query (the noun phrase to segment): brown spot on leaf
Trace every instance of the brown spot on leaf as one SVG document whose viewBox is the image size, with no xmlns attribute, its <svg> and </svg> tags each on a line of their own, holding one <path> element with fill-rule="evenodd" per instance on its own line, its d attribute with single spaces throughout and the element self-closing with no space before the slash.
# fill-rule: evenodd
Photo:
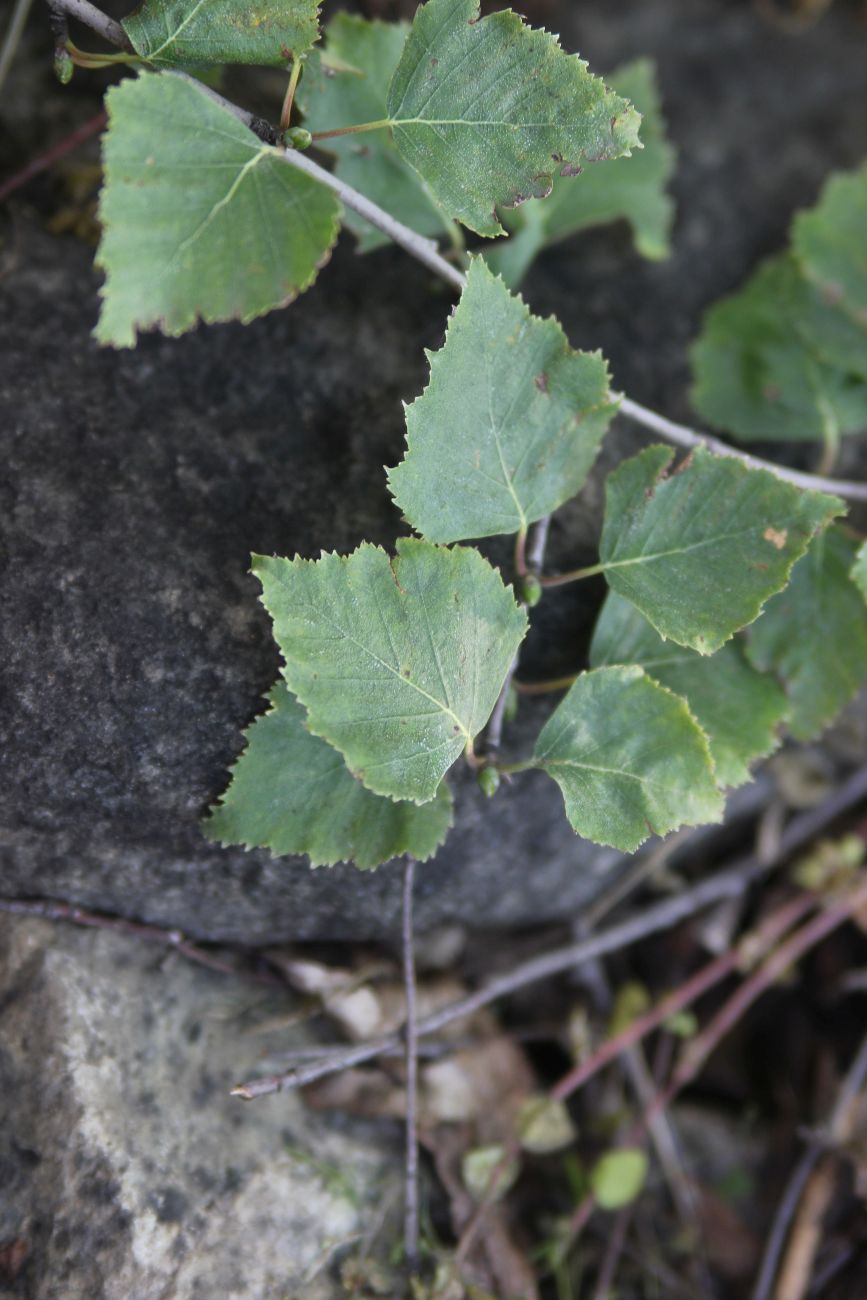
<svg viewBox="0 0 867 1300">
<path fill-rule="evenodd" d="M 772 544 L 776 549 L 781 550 L 785 545 L 787 541 L 787 530 L 777 530 L 769 526 L 764 531 L 763 535 L 764 539 Z"/>
<path fill-rule="evenodd" d="M 575 163 L 567 162 L 560 169 L 559 175 L 563 178 L 578 176 L 582 173 L 583 169 L 581 165 Z"/>
<path fill-rule="evenodd" d="M 670 472 L 670 477 L 674 477 L 684 472 L 691 466 L 694 456 L 694 450 L 691 450 L 683 460 L 674 470 Z"/>
<path fill-rule="evenodd" d="M 774 402 L 779 400 L 781 396 L 781 391 L 778 385 L 771 384 L 766 384 L 762 390 L 762 395 L 765 400 L 770 402 Z"/>
<path fill-rule="evenodd" d="M 549 383 L 547 373 L 543 371 L 539 374 L 535 376 L 534 382 L 537 389 L 541 392 L 547 394 L 549 389 Z"/>
</svg>

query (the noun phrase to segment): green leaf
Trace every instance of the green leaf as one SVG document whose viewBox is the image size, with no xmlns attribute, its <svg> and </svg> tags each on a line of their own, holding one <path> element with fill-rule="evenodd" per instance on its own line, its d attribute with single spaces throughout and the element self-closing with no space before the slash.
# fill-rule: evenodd
<svg viewBox="0 0 867 1300">
<path fill-rule="evenodd" d="M 121 22 L 136 52 L 149 62 L 161 67 L 168 66 L 227 64 L 250 64 L 264 66 L 285 66 L 290 58 L 303 54 L 317 40 L 319 0 L 258 0 L 254 6 L 246 0 L 145 0 L 138 9 Z"/>
<path fill-rule="evenodd" d="M 555 177 L 553 192 L 547 200 L 530 200 L 514 212 L 500 215 L 511 237 L 494 245 L 484 254 L 490 266 L 512 286 L 519 284 L 534 257 L 544 248 L 589 227 L 623 219 L 630 224 L 638 253 L 649 259 L 661 259 L 669 255 L 674 206 L 665 188 L 675 168 L 675 151 L 666 138 L 654 63 L 642 58 L 619 68 L 605 78 L 611 89 L 634 104 L 642 115 L 640 139 L 644 149 L 602 167 L 587 167 L 578 178 Z"/>
<path fill-rule="evenodd" d="M 386 118 L 386 91 L 402 52 L 409 27 L 404 23 L 386 23 L 339 12 L 327 26 L 327 45 L 322 59 L 311 56 L 300 84 L 298 99 L 310 131 L 321 132 Z M 335 174 L 419 234 L 434 237 L 442 234 L 449 224 L 413 168 L 403 160 L 389 131 L 378 131 L 357 135 L 351 134 L 322 142 L 320 147 L 335 155 Z M 387 237 L 349 209 L 343 220 L 359 240 L 359 251 L 367 252 L 389 243 Z"/>
<path fill-rule="evenodd" d="M 723 801 L 716 785 L 707 741 L 684 701 L 653 681 L 639 666 L 599 668 L 580 675 L 542 730 L 536 744 L 533 765 L 547 771 L 562 788 L 568 818 L 575 831 L 584 838 L 628 852 L 634 852 L 651 834 L 664 834 L 679 826 L 720 820 Z"/>
<path fill-rule="evenodd" d="M 797 214 L 793 224 L 793 246 L 806 274 L 830 299 L 852 315 L 863 329 L 867 329 L 867 260 L 864 253 L 867 240 L 867 163 L 854 172 L 833 175 L 825 185 L 819 203 L 811 210 Z"/>
<path fill-rule="evenodd" d="M 862 320 L 835 301 L 829 292 L 813 284 L 803 276 L 798 276 L 797 284 L 793 278 L 791 298 L 785 304 L 795 328 L 809 349 L 826 364 L 862 380 L 867 379 L 867 312 Z M 852 425 L 860 415 L 864 421 L 863 407 L 853 406 Z M 863 390 L 856 385 L 850 385 L 853 398 Z"/>
<path fill-rule="evenodd" d="M 565 53 L 551 34 L 526 27 L 518 15 L 507 9 L 479 19 L 479 0 L 429 0 L 417 12 L 387 95 L 387 113 L 400 154 L 418 171 L 445 212 L 484 236 L 503 232 L 495 210 L 551 193 L 554 171 L 577 167 L 580 163 L 620 157 L 638 145 L 639 113 L 587 71 L 585 61 Z"/>
<path fill-rule="evenodd" d="M 444 348 L 429 356 L 431 375 L 427 390 L 407 409 L 407 452 L 403 462 L 389 471 L 389 487 L 409 523 L 428 540 L 443 542 L 519 532 L 575 495 L 583 485 L 617 405 L 609 399 L 609 376 L 602 355 L 573 352 L 557 320 L 533 317 L 521 299 L 512 295 L 478 257 L 470 263 L 467 285 L 449 325 Z"/>
<path fill-rule="evenodd" d="M 690 649 L 663 640 L 633 604 L 614 592 L 610 592 L 594 629 L 590 653 L 591 667 L 619 664 L 639 664 L 655 680 L 683 698 L 707 736 L 718 782 L 725 787 L 734 787 L 750 780 L 749 762 L 770 753 L 778 744 L 777 730 L 787 714 L 787 698 L 773 677 L 750 667 L 738 642 L 729 642 L 712 656 L 703 656 Z"/>
<path fill-rule="evenodd" d="M 714 305 L 705 316 L 701 335 L 691 348 L 694 383 L 692 398 L 697 411 L 711 424 L 744 440 L 825 440 L 833 443 L 841 436 L 867 427 L 867 383 L 827 362 L 809 341 L 823 326 L 817 300 L 809 301 L 796 264 L 788 253 L 766 261 L 738 292 Z"/>
<path fill-rule="evenodd" d="M 521 1147 L 526 1151 L 539 1155 L 549 1154 L 568 1146 L 575 1140 L 577 1133 L 565 1103 L 543 1093 L 530 1096 L 520 1106 L 516 1119 L 516 1127 Z"/>
<path fill-rule="evenodd" d="M 605 520 L 600 544 L 601 566 L 611 587 L 638 607 L 660 635 L 708 656 L 721 647 L 737 630 L 756 619 L 765 601 L 784 586 L 794 563 L 805 552 L 814 533 L 846 508 L 839 499 L 793 486 L 768 471 L 752 469 L 733 458 L 714 455 L 698 447 L 675 472 L 665 476 L 675 454 L 670 447 L 652 446 L 621 464 L 607 479 Z"/>
<path fill-rule="evenodd" d="M 204 826 L 210 837 L 220 843 L 269 848 L 275 855 L 307 854 L 313 867 L 351 860 L 360 868 L 371 868 L 404 853 L 424 861 L 434 854 L 451 827 L 452 803 L 449 787 L 443 782 L 434 800 L 422 806 L 385 799 L 369 791 L 350 774 L 339 753 L 304 728 L 304 711 L 284 685 L 279 682 L 269 696 L 271 710 L 256 720 L 246 734 L 248 746 L 233 768 L 231 783 Z"/>
<path fill-rule="evenodd" d="M 867 599 L 867 541 L 860 546 L 850 573 L 852 579 L 858 587 L 866 601 Z"/>
<path fill-rule="evenodd" d="M 790 730 L 797 739 L 808 740 L 819 734 L 867 679 L 867 607 L 850 575 L 857 547 L 840 528 L 834 527 L 817 536 L 805 557 L 795 566 L 789 587 L 769 603 L 762 617 L 750 631 L 747 643 L 749 658 L 759 670 L 775 670 L 783 681 L 791 705 Z"/>
<path fill-rule="evenodd" d="M 605 1153 L 594 1166 L 590 1174 L 590 1184 L 597 1204 L 605 1210 L 617 1210 L 632 1203 L 643 1189 L 648 1171 L 648 1159 L 646 1153 L 638 1148 L 621 1148 Z"/>
<path fill-rule="evenodd" d="M 308 710 L 307 728 L 342 752 L 353 774 L 375 793 L 422 804 L 433 798 L 444 774 L 488 720 L 527 625 L 526 616 L 491 565 L 474 549 L 445 550 L 411 538 L 399 539 L 395 561 L 379 548 L 365 543 L 347 558 L 330 553 L 315 561 L 254 556 L 253 569 L 263 584 L 263 600 L 274 620 L 274 633 L 285 659 L 283 673 L 290 688 Z"/>
<path fill-rule="evenodd" d="M 132 347 L 137 331 L 158 325 L 166 334 L 179 335 L 197 323 L 239 319 L 246 322 L 276 307 L 286 305 L 311 284 L 330 253 L 339 229 L 339 205 L 332 192 L 281 161 L 279 150 L 268 147 L 233 116 L 190 82 L 173 74 L 143 74 L 108 91 L 109 128 L 103 143 L 105 181 L 99 209 L 104 233 L 96 261 L 106 272 L 101 316 L 95 332 L 100 342 Z"/>
</svg>

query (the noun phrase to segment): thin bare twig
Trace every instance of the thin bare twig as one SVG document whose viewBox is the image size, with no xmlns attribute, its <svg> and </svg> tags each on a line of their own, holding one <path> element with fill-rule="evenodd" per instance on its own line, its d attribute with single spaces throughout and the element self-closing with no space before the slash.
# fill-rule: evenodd
<svg viewBox="0 0 867 1300">
<path fill-rule="evenodd" d="M 827 1128 L 827 1134 L 820 1138 L 814 1138 L 795 1167 L 782 1196 L 769 1234 L 759 1273 L 752 1294 L 752 1300 L 769 1300 L 785 1242 L 808 1183 L 826 1147 L 826 1138 L 833 1142 L 841 1142 L 855 1100 L 867 1080 L 867 1036 L 865 1036 L 841 1085 Z"/>
<path fill-rule="evenodd" d="M 26 184 L 101 130 L 105 125 L 107 119 L 104 110 L 100 112 L 38 156 L 30 161 L 19 171 L 0 184 L 0 202 L 4 201 L 13 193 Z"/>
<path fill-rule="evenodd" d="M 495 759 L 501 744 L 503 727 L 513 680 L 519 668 L 520 651 L 513 660 L 485 730 L 484 737 L 485 754 L 489 760 Z M 540 572 L 544 561 L 544 556 L 551 516 L 545 516 L 534 525 L 525 545 L 521 546 L 519 553 L 520 564 L 515 566 L 521 576 L 529 573 L 536 575 Z M 524 574 L 519 571 L 523 566 Z"/>
<path fill-rule="evenodd" d="M 759 956 L 818 904 L 815 896 L 805 892 L 790 899 L 765 919 L 754 934 L 747 937 L 745 943 L 722 954 L 708 963 L 674 990 L 661 999 L 653 1009 L 635 1019 L 619 1033 L 602 1043 L 598 1049 L 568 1072 L 551 1090 L 552 1099 L 563 1102 L 606 1065 L 660 1026 L 673 1015 L 691 1005 L 707 991 L 737 969 L 745 950 Z"/>
<path fill-rule="evenodd" d="M 797 963 L 815 946 L 852 917 L 857 910 L 867 904 L 867 878 L 861 874 L 857 885 L 828 905 L 776 948 L 753 974 L 745 979 L 695 1039 L 688 1043 L 666 1089 L 658 1094 L 651 1108 L 642 1116 L 639 1131 L 643 1131 L 651 1114 L 656 1110 L 669 1104 L 698 1074 L 711 1054 L 750 1008 L 786 971 Z"/>
<path fill-rule="evenodd" d="M 104 930 L 160 944 L 176 951 L 190 961 L 222 974 L 248 976 L 258 982 L 274 986 L 285 987 L 284 981 L 275 975 L 245 970 L 222 960 L 187 939 L 182 931 L 133 921 L 87 910 L 70 903 L 48 900 L 0 899 L 0 912 L 16 915 L 32 916 L 54 921 L 66 921 L 83 927 Z"/>
<path fill-rule="evenodd" d="M 418 1040 L 414 948 L 413 900 L 415 861 L 410 855 L 404 861 L 402 901 L 402 947 L 404 983 L 406 1003 L 405 1038 L 406 1084 L 406 1124 L 404 1245 L 407 1268 L 412 1274 L 417 1271 L 419 1250 L 418 1157 L 417 1118 L 418 1071 Z"/>
<path fill-rule="evenodd" d="M 664 417 L 621 394 L 620 399 L 620 413 L 681 447 L 692 449 L 702 446 L 717 455 L 738 459 L 751 468 L 771 471 L 779 478 L 806 489 L 832 493 L 851 500 L 867 501 L 867 484 L 827 478 L 791 469 L 762 459 L 736 449 L 709 434 L 701 433 Z"/>
<path fill-rule="evenodd" d="M 121 24 L 110 18 L 88 0 L 50 0 L 50 7 L 67 13 L 99 35 L 108 43 L 126 51 L 133 52 L 132 47 Z"/>
<path fill-rule="evenodd" d="M 0 53 L 0 88 L 2 88 L 15 57 L 32 4 L 32 0 L 16 0 Z"/>
<path fill-rule="evenodd" d="M 793 819 L 781 837 L 778 858 L 773 862 L 761 862 L 751 856 L 689 889 L 591 937 L 524 962 L 511 971 L 492 980 L 474 992 L 443 1007 L 418 1021 L 418 1036 L 434 1035 L 456 1019 L 461 1019 L 534 982 L 563 973 L 587 961 L 620 950 L 655 933 L 669 929 L 722 899 L 740 896 L 748 886 L 827 827 L 833 821 L 867 796 L 867 766 L 860 769 L 822 804 Z M 346 1049 L 345 1059 L 257 1079 L 238 1086 L 232 1093 L 246 1100 L 302 1087 L 334 1071 L 362 1063 L 399 1047 L 403 1039 L 397 1033 Z"/>
</svg>

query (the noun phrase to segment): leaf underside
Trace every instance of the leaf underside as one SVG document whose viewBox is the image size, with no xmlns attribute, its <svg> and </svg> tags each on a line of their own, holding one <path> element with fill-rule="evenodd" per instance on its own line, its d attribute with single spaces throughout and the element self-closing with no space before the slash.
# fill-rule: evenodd
<svg viewBox="0 0 867 1300">
<path fill-rule="evenodd" d="M 670 447 L 652 446 L 621 464 L 607 479 L 605 516 L 599 554 L 610 587 L 636 605 L 661 636 L 708 655 L 719 649 L 738 629 L 754 621 L 766 600 L 784 586 L 794 563 L 805 552 L 814 533 L 845 510 L 840 499 L 794 487 L 768 471 L 752 469 L 733 458 L 714 455 L 698 447 L 674 473 L 664 477 L 674 455 Z"/>
<path fill-rule="evenodd" d="M 851 577 L 867 601 L 867 541 L 860 546 L 850 573 Z"/>
<path fill-rule="evenodd" d="M 121 22 L 137 54 L 157 66 L 177 67 L 191 65 L 247 64 L 285 67 L 291 56 L 297 57 L 310 48 L 318 37 L 319 0 L 258 0 L 254 6 L 243 0 L 146 0 L 138 9 Z"/>
<path fill-rule="evenodd" d="M 278 683 L 269 696 L 270 710 L 255 721 L 246 734 L 248 746 L 233 768 L 231 784 L 204 824 L 209 837 L 221 843 L 267 848 L 277 856 L 307 854 L 313 867 L 351 861 L 360 868 L 371 868 L 405 853 L 421 860 L 429 859 L 444 840 L 451 825 L 452 801 L 447 783 L 441 785 L 434 799 L 423 806 L 383 798 L 370 792 L 349 773 L 340 754 L 304 728 L 305 712 L 282 683 Z"/>
<path fill-rule="evenodd" d="M 826 293 L 828 297 L 857 321 L 862 329 L 867 329 L 867 260 L 864 255 L 867 233 L 867 163 L 854 172 L 833 175 L 827 182 L 817 205 L 812 210 L 798 214 L 793 224 L 793 247 L 808 278 Z"/>
<path fill-rule="evenodd" d="M 427 390 L 407 409 L 407 453 L 402 463 L 389 471 L 389 487 L 409 523 L 427 539 L 438 543 L 516 532 L 551 512 L 581 490 L 617 405 L 610 401 L 608 369 L 601 355 L 573 352 L 557 320 L 536 318 L 479 259 L 470 263 L 467 285 L 451 320 L 443 349 L 429 356 L 431 372 Z"/>
<path fill-rule="evenodd" d="M 830 528 L 815 539 L 806 555 L 795 566 L 789 586 L 768 603 L 766 610 L 749 632 L 746 645 L 752 663 L 762 671 L 773 670 L 780 676 L 790 701 L 790 730 L 798 740 L 810 740 L 831 722 L 861 685 L 867 682 L 867 607 L 851 575 L 857 545 L 838 527 Z"/>
<path fill-rule="evenodd" d="M 739 642 L 733 639 L 712 656 L 703 656 L 690 649 L 663 640 L 631 602 L 610 591 L 595 627 L 590 652 L 590 666 L 638 664 L 656 681 L 684 699 L 707 737 L 719 785 L 732 788 L 750 780 L 749 763 L 770 753 L 779 744 L 778 729 L 787 715 L 787 698 L 773 676 L 756 671 L 745 658 Z"/>
<path fill-rule="evenodd" d="M 738 292 L 714 305 L 705 316 L 701 335 L 691 349 L 694 384 L 692 395 L 697 412 L 711 424 L 744 440 L 831 440 L 867 428 L 867 383 L 862 376 L 867 372 L 867 334 L 860 343 L 857 326 L 834 310 L 831 302 L 809 289 L 790 253 L 765 261 Z"/>
<path fill-rule="evenodd" d="M 132 347 L 137 331 L 158 325 L 166 334 L 179 335 L 198 323 L 238 319 L 244 322 L 289 302 L 311 284 L 335 242 L 339 227 L 339 204 L 331 191 L 281 162 L 278 151 L 262 144 L 242 123 L 189 82 L 171 74 L 144 73 L 111 89 L 108 94 L 109 127 L 103 143 L 105 181 L 99 206 L 103 235 L 96 261 L 106 271 L 102 309 L 95 336 L 103 343 Z"/>
<path fill-rule="evenodd" d="M 556 171 L 588 161 L 618 158 L 638 146 L 639 113 L 590 74 L 580 57 L 566 54 L 551 34 L 526 27 L 513 11 L 501 11 L 479 19 L 479 0 L 429 0 L 417 12 L 387 95 L 387 110 L 398 150 L 422 177 L 445 212 L 483 236 L 503 233 L 495 210 L 549 194 Z"/>
<path fill-rule="evenodd" d="M 580 675 L 541 732 L 534 752 L 534 764 L 549 773 L 561 787 L 568 819 L 579 836 L 629 853 L 635 850 L 652 834 L 664 834 L 679 826 L 717 821 L 722 815 L 722 797 L 716 785 L 707 741 L 684 701 L 654 681 L 638 666 L 599 668 Z"/>
<path fill-rule="evenodd" d="M 399 61 L 409 28 L 408 24 L 371 21 L 339 11 L 326 28 L 327 45 L 323 58 L 310 57 L 297 96 L 310 132 L 321 132 L 383 119 L 387 116 L 386 94 L 389 82 Z M 335 174 L 417 233 L 430 237 L 442 235 L 448 223 L 413 168 L 401 157 L 390 131 L 383 130 L 356 135 L 352 134 L 322 142 L 320 147 L 335 155 Z M 366 253 L 389 243 L 389 238 L 348 208 L 343 221 L 357 236 L 359 251 Z"/>
<path fill-rule="evenodd" d="M 353 774 L 375 793 L 423 804 L 434 797 L 442 777 L 489 718 L 526 627 L 526 617 L 498 574 L 478 552 L 464 548 L 445 550 L 411 538 L 398 540 L 396 560 L 374 545 L 364 544 L 348 557 L 327 554 L 317 561 L 254 557 L 253 570 L 263 584 L 263 600 L 273 618 L 275 637 L 283 653 L 285 682 L 308 710 L 307 727 L 341 752 Z"/>
<path fill-rule="evenodd" d="M 489 265 L 512 287 L 519 283 L 539 251 L 586 228 L 623 219 L 629 223 L 638 253 L 654 261 L 669 256 L 674 204 L 665 187 L 674 171 L 675 151 L 666 138 L 653 62 L 641 58 L 606 75 L 606 83 L 642 113 L 640 137 L 643 148 L 629 157 L 611 161 L 603 167 L 587 166 L 579 177 L 555 177 L 552 194 L 545 200 L 530 200 L 517 209 L 499 214 L 511 237 L 493 245 L 484 253 Z"/>
</svg>

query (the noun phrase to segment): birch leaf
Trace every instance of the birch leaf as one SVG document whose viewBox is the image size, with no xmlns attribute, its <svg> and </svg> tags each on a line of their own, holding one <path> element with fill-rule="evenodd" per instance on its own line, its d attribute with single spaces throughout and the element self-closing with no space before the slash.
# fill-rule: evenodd
<svg viewBox="0 0 867 1300">
<path fill-rule="evenodd" d="M 263 584 L 263 600 L 273 618 L 275 637 L 283 653 L 285 681 L 308 711 L 307 727 L 341 752 L 354 775 L 375 793 L 422 804 L 433 798 L 446 771 L 487 722 L 527 626 L 526 616 L 494 568 L 476 551 L 468 548 L 442 549 L 409 537 L 397 542 L 397 558 L 392 560 L 378 547 L 365 543 L 347 558 L 328 553 L 317 561 L 254 557 L 253 570 Z"/>
<path fill-rule="evenodd" d="M 562 788 L 568 820 L 578 834 L 587 839 L 633 853 L 651 834 L 664 834 L 679 826 L 717 821 L 722 815 L 722 798 L 716 786 L 707 740 L 684 701 L 652 680 L 639 666 L 603 667 L 580 675 L 541 732 L 534 752 L 534 765 L 548 772 Z"/>
<path fill-rule="evenodd" d="M 467 285 L 449 325 L 444 348 L 430 356 L 431 376 L 427 389 L 407 410 L 407 453 L 402 463 L 389 471 L 389 485 L 397 504 L 413 527 L 430 541 L 444 542 L 518 532 L 564 503 L 582 488 L 617 405 L 609 400 L 609 376 L 602 355 L 573 352 L 557 320 L 534 317 L 519 297 L 513 296 L 478 257 L 470 263 Z"/>
<path fill-rule="evenodd" d="M 857 553 L 850 575 L 852 579 L 858 587 L 866 601 L 867 599 L 867 542 L 862 544 Z"/>
<path fill-rule="evenodd" d="M 247 747 L 233 768 L 231 784 L 204 824 L 209 837 L 221 843 L 269 848 L 276 855 L 307 854 L 313 867 L 351 860 L 360 868 L 372 868 L 398 855 L 409 854 L 421 861 L 430 858 L 445 838 L 451 825 L 452 801 L 448 786 L 443 782 L 433 800 L 423 806 L 386 799 L 370 792 L 351 775 L 339 753 L 304 728 L 305 712 L 283 684 L 277 684 L 269 697 L 270 711 L 258 718 L 247 732 Z"/>
<path fill-rule="evenodd" d="M 510 9 L 479 18 L 479 0 L 430 0 L 418 9 L 387 96 L 387 117 L 400 153 L 420 174 L 445 212 L 483 236 L 503 233 L 495 209 L 550 194 L 555 171 L 579 167 L 584 162 L 618 158 L 638 146 L 639 115 L 633 107 L 588 72 L 585 61 L 564 52 L 553 35 L 527 27 Z"/>
<path fill-rule="evenodd" d="M 856 433 L 867 426 L 867 383 L 826 361 L 802 333 L 805 302 L 797 266 L 788 252 L 763 264 L 738 292 L 711 307 L 692 350 L 694 407 L 709 423 L 748 442 L 752 439 L 782 439 L 791 442 L 822 438 L 831 443 L 845 433 Z"/>
<path fill-rule="evenodd" d="M 489 265 L 512 287 L 517 286 L 539 251 L 584 229 L 622 219 L 629 223 L 638 253 L 649 259 L 659 260 L 669 255 L 674 206 L 666 187 L 674 170 L 675 152 L 666 137 L 654 65 L 650 60 L 640 59 L 619 68 L 605 78 L 611 89 L 632 103 L 642 114 L 640 137 L 643 148 L 628 157 L 612 161 L 603 167 L 587 166 L 578 178 L 555 176 L 552 194 L 546 200 L 531 200 L 513 212 L 503 212 L 500 217 L 511 235 L 485 251 Z"/>
<path fill-rule="evenodd" d="M 763 616 L 750 630 L 747 642 L 749 658 L 758 669 L 775 671 L 784 684 L 791 706 L 790 728 L 796 739 L 809 740 L 821 732 L 867 679 L 867 607 L 851 573 L 856 556 L 856 544 L 837 526 L 820 534 L 794 569 L 789 587 L 769 602 Z"/>
<path fill-rule="evenodd" d="M 311 132 L 320 132 L 382 119 L 387 115 L 386 96 L 389 82 L 399 61 L 409 28 L 408 24 L 371 21 L 339 11 L 327 26 L 325 57 L 310 57 L 300 84 L 298 101 L 305 115 L 305 124 Z M 351 134 L 323 141 L 319 147 L 335 155 L 335 174 L 419 234 L 431 237 L 442 235 L 448 224 L 416 172 L 400 155 L 391 133 L 384 130 L 357 135 Z M 365 253 L 390 243 L 387 237 L 348 208 L 343 221 L 358 239 L 359 251 Z"/>
<path fill-rule="evenodd" d="M 652 446 L 621 464 L 607 479 L 605 516 L 599 555 L 609 586 L 637 606 L 661 636 L 708 655 L 719 649 L 738 629 L 754 621 L 766 600 L 786 584 L 794 563 L 804 554 L 814 534 L 845 508 L 839 499 L 793 486 L 768 471 L 752 469 L 732 458 L 716 456 L 700 447 L 672 474 L 665 476 L 675 454 L 670 447 Z"/>
<path fill-rule="evenodd" d="M 793 247 L 808 278 L 825 292 L 830 299 L 852 315 L 863 328 L 867 328 L 867 204 L 867 163 L 854 172 L 833 175 L 826 184 L 818 203 L 813 209 L 798 214 L 793 223 Z"/>
<path fill-rule="evenodd" d="M 319 0 L 258 0 L 254 6 L 246 0 L 146 0 L 136 10 L 121 22 L 136 52 L 147 61 L 159 67 L 234 64 L 250 64 L 262 66 L 285 66 L 291 57 L 297 57 L 311 47 L 318 37 Z"/>
<path fill-rule="evenodd" d="M 819 303 L 808 304 L 797 266 L 789 253 L 766 261 L 737 293 L 719 302 L 706 313 L 700 337 L 691 349 L 694 384 L 692 396 L 696 410 L 711 424 L 744 440 L 824 440 L 834 443 L 840 436 L 867 428 L 867 382 L 826 360 L 810 341 L 821 318 L 811 327 L 811 311 L 818 311 Z"/>
<path fill-rule="evenodd" d="M 103 145 L 105 180 L 99 209 L 104 233 L 96 259 L 107 274 L 96 338 L 116 346 L 133 346 L 137 331 L 158 325 L 166 334 L 179 335 L 198 323 L 240 319 L 243 323 L 289 302 L 312 283 L 338 236 L 339 204 L 331 191 L 280 161 L 280 151 L 265 145 L 235 117 L 190 82 L 170 74 L 144 73 L 108 91 L 109 126 Z"/>
<path fill-rule="evenodd" d="M 749 763 L 770 753 L 778 743 L 778 730 L 787 713 L 786 696 L 772 675 L 758 672 L 747 661 L 738 641 L 733 640 L 709 657 L 663 639 L 629 601 L 611 591 L 595 626 L 590 652 L 591 667 L 619 664 L 639 664 L 653 679 L 683 698 L 707 736 L 719 784 L 733 788 L 750 780 Z"/>
</svg>

